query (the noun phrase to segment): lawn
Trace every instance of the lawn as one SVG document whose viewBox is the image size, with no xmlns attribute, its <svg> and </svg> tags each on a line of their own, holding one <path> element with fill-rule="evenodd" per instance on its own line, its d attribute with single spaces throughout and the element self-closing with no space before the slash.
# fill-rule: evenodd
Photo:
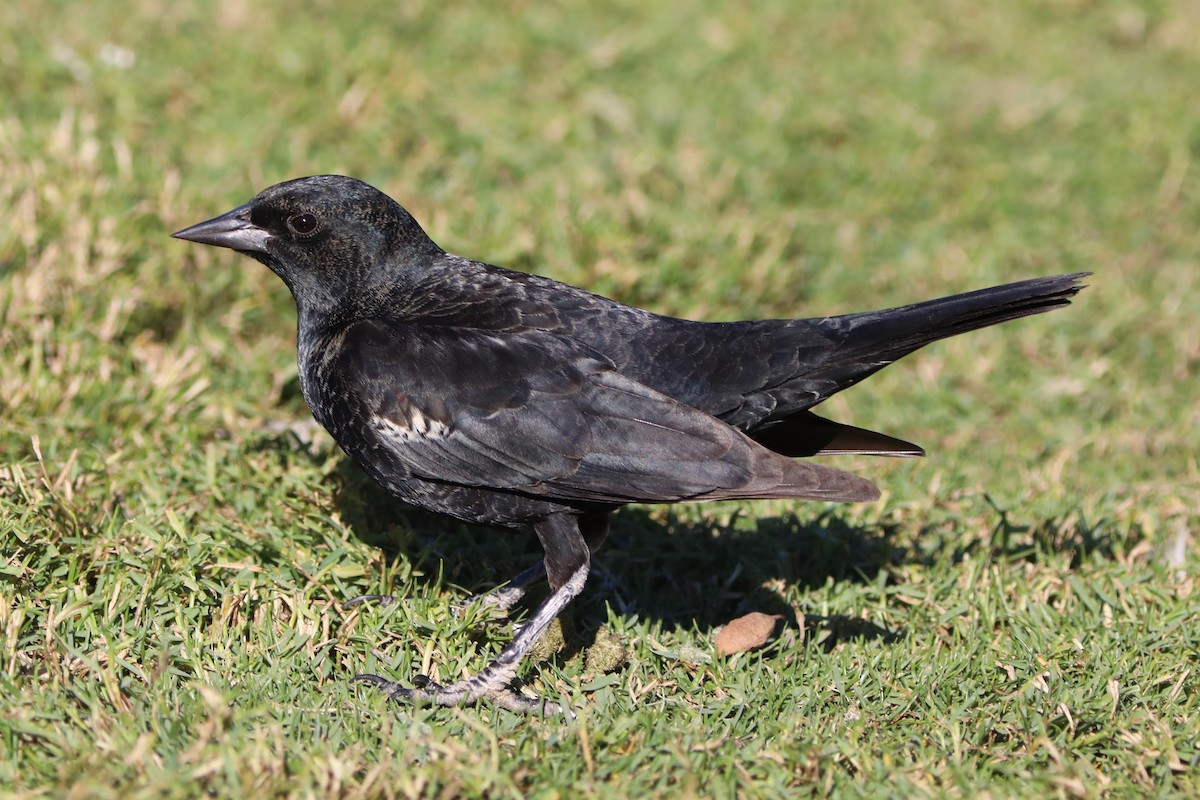
<svg viewBox="0 0 1200 800">
<path fill-rule="evenodd" d="M 746 2 L 494 4 L 218 2 L 9 2 L 0 42 L 0 796 L 21 798 L 392 797 L 1198 796 L 1200 785 L 1200 108 L 1200 7 L 1194 2 Z M 349 680 L 359 672 L 449 680 L 478 669 L 509 640 L 512 622 L 460 604 L 538 559 L 537 541 L 432 518 L 388 500 L 312 424 L 295 379 L 294 305 L 279 279 L 249 259 L 167 237 L 287 177 L 330 172 L 359 176 L 398 198 L 448 251 L 574 283 L 665 314 L 711 319 L 824 315 L 896 305 L 1041 274 L 1094 272 L 1072 307 L 934 345 L 826 403 L 829 415 L 923 444 L 925 460 L 830 459 L 878 482 L 884 498 L 858 507 L 793 501 L 629 508 L 619 513 L 590 585 L 568 616 L 563 643 L 523 667 L 525 687 L 571 706 L 578 718 L 522 718 L 487 705 L 458 709 L 407 708 Z M 713 642 L 722 625 L 750 610 L 782 615 L 776 638 L 758 652 L 718 657 Z M 393 594 L 395 604 L 342 605 L 362 594 Z"/>
</svg>

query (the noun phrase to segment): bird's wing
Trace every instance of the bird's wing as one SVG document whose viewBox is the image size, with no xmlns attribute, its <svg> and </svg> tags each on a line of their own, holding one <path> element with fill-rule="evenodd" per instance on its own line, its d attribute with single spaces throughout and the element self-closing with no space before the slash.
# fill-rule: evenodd
<svg viewBox="0 0 1200 800">
<path fill-rule="evenodd" d="M 570 340 L 536 330 L 498 336 L 465 328 L 370 321 L 356 323 L 338 337 L 336 352 L 321 355 L 327 374 L 343 382 L 339 394 L 355 405 L 354 414 L 374 434 L 374 438 L 418 478 L 469 486 L 515 491 L 569 501 L 623 502 L 762 497 L 804 497 L 838 500 L 874 499 L 879 494 L 868 481 L 833 469 L 783 458 L 761 447 L 730 426 L 616 372 L 611 363 Z"/>
</svg>

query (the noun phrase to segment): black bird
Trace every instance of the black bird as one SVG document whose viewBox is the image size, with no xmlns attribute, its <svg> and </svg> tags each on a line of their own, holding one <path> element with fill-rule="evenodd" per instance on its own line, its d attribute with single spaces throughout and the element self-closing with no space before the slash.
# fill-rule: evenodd
<svg viewBox="0 0 1200 800">
<path fill-rule="evenodd" d="M 887 310 L 813 319 L 704 323 L 660 316 L 542 277 L 515 272 L 445 253 L 398 203 L 364 182 L 336 175 L 295 179 L 266 189 L 240 208 L 173 234 L 178 238 L 238 250 L 265 264 L 288 285 L 298 307 L 298 365 L 302 391 L 311 410 L 349 456 L 388 491 L 408 503 L 472 523 L 534 530 L 545 550 L 544 569 L 552 591 L 495 660 L 478 674 L 442 687 L 419 675 L 415 689 L 365 675 L 391 695 L 446 706 L 488 698 L 507 709 L 530 711 L 555 707 L 518 694 L 510 687 L 522 658 L 556 615 L 584 588 L 591 554 L 605 538 L 608 514 L 622 504 L 758 498 L 806 498 L 830 501 L 868 501 L 880 497 L 875 485 L 862 478 L 793 457 L 841 453 L 923 456 L 921 448 L 888 436 L 822 419 L 809 409 L 928 342 L 1069 304 L 1086 272 L 1036 279 Z M 509 605 L 540 570 L 521 575 L 503 602 Z"/>
</svg>

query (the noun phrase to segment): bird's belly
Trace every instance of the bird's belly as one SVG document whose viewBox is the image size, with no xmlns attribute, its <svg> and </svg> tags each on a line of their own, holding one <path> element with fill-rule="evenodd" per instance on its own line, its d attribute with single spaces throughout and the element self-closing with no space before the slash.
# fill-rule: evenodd
<svg viewBox="0 0 1200 800">
<path fill-rule="evenodd" d="M 347 447 L 335 432 L 335 438 L 355 463 L 390 494 L 404 502 L 430 512 L 439 513 L 469 523 L 506 527 L 521 527 L 559 512 L 571 510 L 570 506 L 551 501 L 501 490 L 459 485 L 416 476 L 385 448 L 351 443 Z"/>
</svg>

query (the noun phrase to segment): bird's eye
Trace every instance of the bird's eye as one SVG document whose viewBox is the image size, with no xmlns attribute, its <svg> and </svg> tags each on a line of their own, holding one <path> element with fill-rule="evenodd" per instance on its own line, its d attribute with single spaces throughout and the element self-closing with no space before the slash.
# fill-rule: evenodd
<svg viewBox="0 0 1200 800">
<path fill-rule="evenodd" d="M 311 233 L 318 227 L 318 220 L 314 215 L 307 213 L 303 213 L 292 216 L 288 220 L 288 226 L 295 232 L 302 235 Z"/>
</svg>

